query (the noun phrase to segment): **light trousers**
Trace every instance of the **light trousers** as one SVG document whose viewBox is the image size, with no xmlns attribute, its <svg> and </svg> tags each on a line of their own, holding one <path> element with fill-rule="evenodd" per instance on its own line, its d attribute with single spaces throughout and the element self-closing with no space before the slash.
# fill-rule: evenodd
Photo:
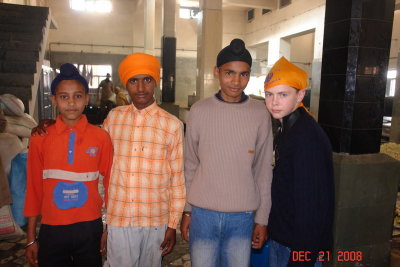
<svg viewBox="0 0 400 267">
<path fill-rule="evenodd" d="M 107 259 L 103 267 L 161 267 L 161 258 L 162 250 L 160 250 L 160 246 L 164 239 L 167 226 L 166 225 L 158 227 L 120 227 L 108 226 L 107 247 Z"/>
</svg>

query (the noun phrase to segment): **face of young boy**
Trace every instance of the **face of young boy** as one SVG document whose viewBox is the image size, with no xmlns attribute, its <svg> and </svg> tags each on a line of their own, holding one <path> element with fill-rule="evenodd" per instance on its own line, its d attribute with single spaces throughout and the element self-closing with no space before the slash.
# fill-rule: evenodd
<svg viewBox="0 0 400 267">
<path fill-rule="evenodd" d="M 56 90 L 56 94 L 51 97 L 53 105 L 57 107 L 59 111 L 61 118 L 66 125 L 71 126 L 78 122 L 85 107 L 88 103 L 89 99 L 89 95 L 85 93 L 84 86 L 79 82 L 75 80 L 62 80 L 57 86 Z"/>
<path fill-rule="evenodd" d="M 221 90 L 221 96 L 225 101 L 230 102 L 239 102 L 241 98 L 241 94 L 246 87 L 249 81 L 250 77 L 251 68 L 248 64 L 242 61 L 232 61 L 222 65 L 219 67 L 215 67 L 214 71 L 214 75 L 219 79 Z"/>
<path fill-rule="evenodd" d="M 155 101 L 153 96 L 156 85 L 155 81 L 150 75 L 141 74 L 133 77 L 129 79 L 126 85 L 126 88 L 131 98 L 133 103 L 137 109 L 143 109 L 149 106 Z"/>
<path fill-rule="evenodd" d="M 284 117 L 295 111 L 299 104 L 303 99 L 305 94 L 305 90 L 297 90 L 292 87 L 285 85 L 277 85 L 265 91 L 265 96 L 266 106 L 268 110 L 271 114 L 273 118 L 280 120 L 282 122 L 283 117 Z"/>
</svg>

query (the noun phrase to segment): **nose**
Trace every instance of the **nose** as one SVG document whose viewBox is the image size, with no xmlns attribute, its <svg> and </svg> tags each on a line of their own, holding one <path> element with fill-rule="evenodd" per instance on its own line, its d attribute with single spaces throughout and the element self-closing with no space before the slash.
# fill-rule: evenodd
<svg viewBox="0 0 400 267">
<path fill-rule="evenodd" d="M 67 101 L 69 102 L 67 102 L 69 106 L 70 105 L 74 105 L 75 101 L 74 97 L 69 97 Z"/>
<path fill-rule="evenodd" d="M 240 82 L 240 75 L 236 74 L 238 75 L 234 75 L 233 80 L 234 85 L 238 85 Z"/>
<path fill-rule="evenodd" d="M 279 104 L 279 101 L 277 100 L 279 100 L 277 96 L 275 95 L 273 95 L 272 98 L 272 102 L 273 106 L 275 106 Z"/>
<path fill-rule="evenodd" d="M 139 81 L 138 79 L 138 90 L 139 92 L 143 92 L 145 87 L 144 82 L 141 78 Z"/>
</svg>

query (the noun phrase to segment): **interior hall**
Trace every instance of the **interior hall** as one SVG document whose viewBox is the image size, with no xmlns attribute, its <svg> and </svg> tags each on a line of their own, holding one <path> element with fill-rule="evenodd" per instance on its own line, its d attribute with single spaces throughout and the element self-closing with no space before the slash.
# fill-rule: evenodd
<svg viewBox="0 0 400 267">
<path fill-rule="evenodd" d="M 155 100 L 160 107 L 179 118 L 185 124 L 191 107 L 196 101 L 212 96 L 219 91 L 219 83 L 214 71 L 218 52 L 236 38 L 243 40 L 252 57 L 250 80 L 244 92 L 251 98 L 264 101 L 264 82 L 271 67 L 283 56 L 308 73 L 308 88 L 303 102 L 329 137 L 333 150 L 335 185 L 335 208 L 333 257 L 322 266 L 353 266 L 400 267 L 400 52 L 400 0 L 0 0 L 0 102 L 1 106 L 0 131 L 0 209 L 0 266 L 29 266 L 25 259 L 26 219 L 22 215 L 26 179 L 13 177 L 14 158 L 25 162 L 31 131 L 42 119 L 55 119 L 58 113 L 51 101 L 51 83 L 64 63 L 74 64 L 89 84 L 89 102 L 84 111 L 89 122 L 100 127 L 110 110 L 120 105 L 131 104 L 131 99 L 118 73 L 119 64 L 128 54 L 144 53 L 156 56 L 161 61 L 161 80 L 154 93 Z M 174 251 L 163 258 L 162 266 L 191 266 L 188 242 L 181 240 L 178 228 L 177 241 Z M 354 252 L 361 253 L 362 259 L 340 257 L 344 252 L 350 255 Z M 111 92 L 105 89 L 104 82 L 113 84 Z"/>
</svg>

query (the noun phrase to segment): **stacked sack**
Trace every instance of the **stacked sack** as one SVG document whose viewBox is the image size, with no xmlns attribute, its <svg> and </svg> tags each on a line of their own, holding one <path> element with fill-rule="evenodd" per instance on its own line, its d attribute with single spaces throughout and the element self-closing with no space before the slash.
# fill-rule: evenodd
<svg viewBox="0 0 400 267">
<path fill-rule="evenodd" d="M 31 133 L 32 128 L 37 126 L 36 121 L 28 114 L 24 113 L 24 104 L 20 99 L 10 94 L 4 94 L 0 96 L 0 164 L 0 240 L 17 237 L 23 234 L 19 226 L 23 226 L 26 222 L 26 218 L 24 218 L 22 214 L 26 188 L 26 162 L 29 138 Z"/>
</svg>

